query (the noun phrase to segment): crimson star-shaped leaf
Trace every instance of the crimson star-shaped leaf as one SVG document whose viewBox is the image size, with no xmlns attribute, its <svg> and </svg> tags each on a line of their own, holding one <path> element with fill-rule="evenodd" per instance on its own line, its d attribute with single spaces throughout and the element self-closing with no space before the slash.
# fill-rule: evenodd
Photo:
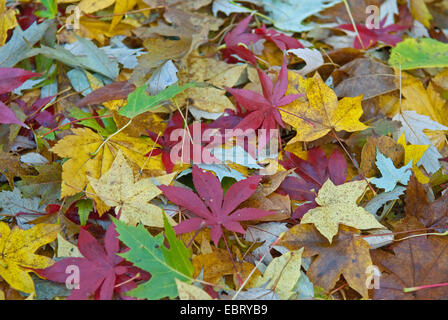
<svg viewBox="0 0 448 320">
<path fill-rule="evenodd" d="M 212 173 L 201 170 L 198 166 L 193 166 L 193 183 L 199 196 L 189 189 L 171 186 L 159 186 L 159 188 L 170 201 L 188 210 L 197 216 L 184 221 L 174 227 L 177 234 L 181 234 L 191 232 L 205 226 L 211 227 L 211 238 L 216 246 L 223 235 L 223 231 L 222 227 L 232 231 L 244 234 L 245 231 L 240 224 L 240 221 L 256 220 L 273 213 L 262 210 L 253 208 L 247 208 L 237 209 L 238 206 L 249 198 L 255 191 L 261 179 L 261 176 L 254 176 L 238 182 L 234 184 L 224 193 L 220 182 Z"/>
<path fill-rule="evenodd" d="M 288 86 L 288 72 L 286 59 L 284 58 L 278 79 L 274 85 L 271 79 L 262 71 L 258 69 L 258 73 L 263 91 L 263 95 L 249 90 L 228 88 L 227 91 L 233 95 L 238 104 L 245 108 L 248 112 L 244 119 L 237 125 L 235 129 L 240 129 L 244 130 L 251 129 L 255 130 L 260 128 L 270 130 L 279 128 L 278 126 L 284 127 L 284 125 L 278 107 L 286 105 L 297 99 L 301 95 L 291 95 L 285 96 Z"/>
<path fill-rule="evenodd" d="M 287 50 L 300 48 L 304 48 L 302 44 L 298 40 L 294 38 L 278 32 L 273 29 L 267 29 L 264 23 L 261 28 L 255 29 L 255 34 L 262 36 L 266 40 L 274 43 L 279 49 L 283 51 Z"/>
<path fill-rule="evenodd" d="M 255 55 L 247 48 L 254 44 L 262 38 L 260 35 L 255 34 L 247 32 L 249 27 L 252 16 L 248 16 L 240 22 L 237 25 L 234 29 L 226 34 L 224 40 L 226 47 L 223 51 L 224 58 L 230 63 L 239 61 L 233 57 L 235 55 L 248 62 L 256 66 L 257 62 Z"/>
<path fill-rule="evenodd" d="M 83 257 L 77 257 L 67 258 L 59 261 L 47 269 L 34 270 L 41 276 L 52 281 L 60 283 L 66 283 L 66 281 L 75 268 L 79 268 L 79 284 L 78 288 L 73 289 L 68 299 L 71 300 L 85 300 L 95 293 L 95 299 L 100 300 L 112 300 L 114 291 L 120 294 L 138 286 L 134 281 L 138 272 L 144 273 L 138 269 L 129 265 L 122 257 L 115 254 L 119 252 L 119 244 L 118 235 L 115 229 L 115 225 L 111 224 L 105 234 L 104 249 L 99 243 L 90 233 L 83 229 L 81 229 L 78 241 L 78 248 Z M 117 283 L 122 285 L 116 287 Z"/>
</svg>

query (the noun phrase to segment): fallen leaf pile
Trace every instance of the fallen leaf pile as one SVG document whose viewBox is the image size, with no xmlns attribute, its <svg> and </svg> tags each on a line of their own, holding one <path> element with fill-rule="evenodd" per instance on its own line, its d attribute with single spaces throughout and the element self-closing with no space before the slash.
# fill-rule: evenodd
<svg viewBox="0 0 448 320">
<path fill-rule="evenodd" d="M 291 300 L 448 299 L 448 8 L 447 0 L 402 0 L 131 0 L 66 0 L 14 1 L 0 0 L 0 300 Z"/>
</svg>

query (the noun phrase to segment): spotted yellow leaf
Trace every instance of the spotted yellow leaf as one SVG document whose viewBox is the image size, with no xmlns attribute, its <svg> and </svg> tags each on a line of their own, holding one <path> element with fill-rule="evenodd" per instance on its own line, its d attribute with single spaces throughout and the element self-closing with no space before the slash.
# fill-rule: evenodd
<svg viewBox="0 0 448 320">
<path fill-rule="evenodd" d="M 24 230 L 18 228 L 10 229 L 7 223 L 0 222 L 0 278 L 3 278 L 10 286 L 19 291 L 30 294 L 34 293 L 35 289 L 33 281 L 29 273 L 32 271 L 29 268 L 37 269 L 46 268 L 53 264 L 53 260 L 45 256 L 35 254 L 36 250 L 42 246 L 55 240 L 60 229 L 59 225 L 49 224 L 39 224 L 30 229 Z"/>
<path fill-rule="evenodd" d="M 367 182 L 363 180 L 350 182 L 338 186 L 334 185 L 332 181 L 328 179 L 321 188 L 316 199 L 316 203 L 320 206 L 310 210 L 305 214 L 301 221 L 302 225 L 310 223 L 314 224 L 318 231 L 332 243 L 332 239 L 338 232 L 339 224 L 363 230 L 367 229 L 384 228 L 375 218 L 372 214 L 361 207 L 357 205 L 357 201 L 365 191 L 367 186 Z"/>
</svg>

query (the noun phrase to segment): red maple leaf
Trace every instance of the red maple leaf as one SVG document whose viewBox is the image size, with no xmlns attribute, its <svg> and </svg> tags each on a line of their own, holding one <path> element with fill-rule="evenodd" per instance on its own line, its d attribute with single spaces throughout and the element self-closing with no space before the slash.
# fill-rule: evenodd
<svg viewBox="0 0 448 320">
<path fill-rule="evenodd" d="M 159 186 L 159 188 L 170 201 L 188 210 L 197 216 L 183 221 L 178 225 L 174 227 L 177 234 L 182 234 L 198 230 L 205 226 L 211 227 L 211 238 L 216 246 L 223 235 L 223 227 L 231 231 L 244 234 L 245 231 L 239 222 L 259 219 L 273 213 L 262 210 L 253 208 L 247 208 L 237 209 L 238 206 L 249 198 L 255 191 L 261 179 L 261 176 L 254 176 L 238 182 L 234 184 L 224 193 L 219 179 L 209 172 L 204 171 L 197 166 L 193 166 L 193 183 L 199 196 L 189 189 L 171 186 Z"/>
<path fill-rule="evenodd" d="M 281 51 L 300 48 L 304 48 L 300 41 L 294 38 L 278 32 L 273 29 L 267 29 L 264 23 L 261 28 L 255 29 L 255 34 L 259 35 L 267 41 L 273 42 Z"/>
<path fill-rule="evenodd" d="M 260 40 L 261 38 L 259 35 L 248 32 L 249 26 L 252 16 L 249 16 L 244 19 L 238 23 L 236 27 L 226 34 L 224 41 L 226 46 L 223 52 L 224 57 L 227 62 L 232 63 L 241 62 L 233 56 L 235 55 L 244 60 L 256 66 L 257 61 L 255 56 L 248 48 Z"/>
<path fill-rule="evenodd" d="M 225 60 L 230 63 L 240 62 L 240 60 L 235 58 L 236 55 L 241 59 L 253 65 L 257 64 L 256 58 L 250 48 L 259 41 L 263 39 L 274 43 L 279 49 L 283 51 L 291 49 L 303 48 L 302 44 L 297 39 L 278 32 L 273 29 L 267 29 L 263 23 L 262 27 L 254 30 L 250 30 L 249 25 L 253 16 L 248 16 L 239 23 L 237 25 L 234 29 L 225 36 L 224 41 L 226 46 L 223 52 Z"/>
<path fill-rule="evenodd" d="M 147 131 L 148 136 L 154 141 L 156 141 L 159 146 L 147 154 L 147 156 L 153 156 L 162 155 L 162 161 L 168 174 L 171 173 L 176 163 L 172 160 L 181 160 L 182 163 L 202 163 L 205 158 L 216 163 L 221 163 L 210 152 L 212 146 L 219 143 L 214 140 L 213 136 L 209 137 L 204 137 L 204 133 L 208 128 L 207 123 L 198 123 L 189 125 L 187 129 L 183 128 L 184 122 L 180 113 L 176 112 L 172 117 L 167 127 L 161 136 L 148 130 Z M 179 154 L 175 154 L 177 159 L 173 159 L 172 149 L 177 145 L 183 146 L 183 148 L 179 148 Z M 181 130 L 181 135 L 174 138 L 171 134 L 176 130 Z M 213 143 L 206 141 L 211 139 Z M 198 130 L 200 132 L 194 132 Z"/>
<path fill-rule="evenodd" d="M 288 170 L 293 169 L 298 177 L 288 176 L 281 185 L 278 192 L 289 195 L 291 199 L 310 202 L 297 208 L 292 217 L 295 219 L 300 219 L 309 210 L 316 207 L 315 197 L 324 183 L 329 179 L 337 185 L 344 184 L 347 174 L 347 166 L 345 158 L 340 151 L 336 149 L 328 159 L 323 151 L 320 147 L 309 150 L 308 155 L 308 162 L 302 159 L 289 152 L 285 152 L 286 160 L 279 162 Z"/>
<path fill-rule="evenodd" d="M 288 72 L 286 59 L 284 58 L 278 79 L 274 86 L 272 79 L 262 71 L 257 69 L 263 91 L 263 95 L 249 90 L 241 89 L 226 88 L 227 91 L 232 94 L 239 105 L 245 108 L 248 112 L 244 118 L 235 128 L 244 130 L 251 129 L 255 130 L 260 128 L 269 130 L 278 129 L 278 126 L 284 127 L 284 125 L 278 107 L 286 105 L 297 99 L 301 95 L 291 95 L 285 96 L 288 86 Z"/>
<path fill-rule="evenodd" d="M 354 44 L 354 48 L 358 49 L 367 48 L 374 46 L 378 41 L 394 46 L 399 42 L 402 41 L 402 36 L 397 34 L 390 34 L 393 32 L 401 31 L 409 29 L 409 26 L 394 24 L 384 27 L 387 16 L 380 23 L 380 29 L 369 29 L 364 25 L 360 24 L 356 24 L 360 37 L 363 43 L 363 47 L 358 38 L 359 37 L 355 37 Z M 341 24 L 337 28 L 353 32 L 354 28 L 352 24 Z"/>
<path fill-rule="evenodd" d="M 67 270 L 72 270 L 73 266 L 79 268 L 79 284 L 78 288 L 73 289 L 68 299 L 71 300 L 84 300 L 95 294 L 95 300 L 111 300 L 115 291 L 119 295 L 138 286 L 134 281 L 139 278 L 138 273 L 143 274 L 142 278 L 147 278 L 148 275 L 124 261 L 122 257 L 115 254 L 119 252 L 119 245 L 118 234 L 115 229 L 115 225 L 111 224 L 105 234 L 104 249 L 99 243 L 90 233 L 83 229 L 81 229 L 78 240 L 78 249 L 84 257 L 68 258 L 59 261 L 50 267 L 45 269 L 39 269 L 35 270 L 39 275 L 54 282 L 65 283 L 70 273 L 67 274 Z"/>
</svg>

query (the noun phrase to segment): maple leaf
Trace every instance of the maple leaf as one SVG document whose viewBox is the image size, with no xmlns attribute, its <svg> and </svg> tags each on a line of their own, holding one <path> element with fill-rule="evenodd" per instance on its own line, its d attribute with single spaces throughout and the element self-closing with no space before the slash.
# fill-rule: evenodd
<svg viewBox="0 0 448 320">
<path fill-rule="evenodd" d="M 184 123 L 182 115 L 178 112 L 176 112 L 171 119 L 167 127 L 162 135 L 157 134 L 148 130 L 147 131 L 148 136 L 155 141 L 160 146 L 150 151 L 147 156 L 153 157 L 161 154 L 162 161 L 167 173 L 172 173 L 176 164 L 187 164 L 198 162 L 198 159 L 196 159 L 195 154 L 200 156 L 199 162 L 205 159 L 208 159 L 216 163 L 220 163 L 220 160 L 214 157 L 211 153 L 211 147 L 214 141 L 210 144 L 204 139 L 197 139 L 195 135 L 192 138 L 191 133 L 199 129 L 200 133 L 199 137 L 203 137 L 205 132 L 208 128 L 208 124 L 196 122 L 197 128 L 194 123 L 183 129 Z M 178 150 L 176 155 L 173 150 L 177 146 L 181 146 L 180 150 Z M 177 140 L 172 137 L 173 132 L 177 138 Z M 180 132 L 184 134 L 175 133 L 178 130 L 182 130 Z M 175 158 L 173 160 L 173 153 L 175 154 Z"/>
<path fill-rule="evenodd" d="M 191 252 L 185 246 L 182 241 L 178 240 L 173 229 L 164 215 L 164 221 L 165 235 L 169 245 L 169 249 L 163 245 L 164 237 L 161 232 L 156 236 L 152 236 L 141 224 L 136 227 L 129 226 L 119 220 L 113 219 L 120 237 L 118 238 L 131 249 L 119 255 L 138 267 L 151 273 L 151 279 L 129 292 L 128 295 L 138 298 L 154 299 L 158 299 L 166 297 L 176 297 L 178 293 L 177 290 L 176 279 L 183 281 L 190 281 L 193 274 L 193 266 L 190 260 Z"/>
<path fill-rule="evenodd" d="M 254 33 L 260 35 L 264 39 L 272 42 L 282 51 L 301 48 L 304 48 L 300 41 L 294 38 L 278 32 L 273 29 L 267 29 L 264 23 L 261 28 L 254 29 Z"/>
<path fill-rule="evenodd" d="M 223 50 L 223 54 L 226 61 L 230 63 L 239 61 L 233 57 L 235 55 L 248 62 L 256 66 L 257 62 L 255 55 L 246 47 L 251 46 L 261 39 L 259 35 L 251 33 L 246 32 L 249 26 L 252 16 L 249 16 L 244 19 L 238 23 L 236 27 L 226 34 L 224 41 L 226 45 L 225 49 Z"/>
<path fill-rule="evenodd" d="M 220 239 L 223 235 L 222 227 L 232 231 L 244 234 L 245 232 L 239 222 L 241 221 L 256 220 L 272 213 L 253 208 L 244 208 L 236 210 L 239 205 L 250 197 L 256 190 L 257 186 L 261 179 L 261 176 L 254 176 L 238 182 L 234 184 L 229 188 L 224 197 L 222 188 L 218 178 L 211 173 L 204 171 L 193 165 L 193 182 L 200 198 L 190 190 L 183 188 L 171 186 L 158 186 L 170 201 L 189 210 L 197 216 L 193 218 L 183 221 L 175 227 L 176 233 L 181 234 L 190 232 L 194 230 L 198 230 L 204 226 L 211 226 L 211 238 L 217 246 Z"/>
<path fill-rule="evenodd" d="M 319 74 L 317 72 L 313 78 L 305 79 L 300 76 L 295 74 L 294 78 L 290 78 L 290 85 L 287 93 L 307 93 L 308 103 L 298 99 L 280 110 L 281 115 L 284 121 L 297 129 L 297 136 L 292 139 L 288 144 L 292 144 L 298 141 L 314 141 L 324 136 L 331 131 L 344 131 L 353 132 L 365 130 L 369 128 L 358 120 L 361 116 L 363 112 L 361 104 L 362 96 L 351 98 L 346 97 L 339 101 L 333 90 L 326 86 Z M 294 88 L 297 84 L 298 89 Z"/>
<path fill-rule="evenodd" d="M 407 216 L 414 216 L 428 228 L 445 228 L 448 224 L 448 194 L 445 194 L 435 201 L 430 201 L 426 190 L 423 184 L 419 183 L 416 177 L 412 176 L 406 190 L 405 211 Z"/>
<path fill-rule="evenodd" d="M 120 109 L 119 114 L 125 116 L 129 118 L 133 118 L 148 111 L 152 110 L 173 98 L 180 93 L 189 88 L 197 87 L 195 83 L 189 83 L 181 86 L 174 85 L 170 86 L 156 95 L 148 95 L 146 91 L 148 84 L 137 88 L 133 93 L 129 94 L 128 103 Z"/>
<path fill-rule="evenodd" d="M 370 181 L 379 188 L 381 188 L 388 192 L 392 191 L 396 186 L 399 183 L 406 186 L 412 174 L 411 167 L 412 169 L 412 160 L 405 166 L 404 166 L 399 169 L 395 168 L 394 164 L 390 158 L 386 158 L 378 149 L 377 152 L 377 159 L 376 164 L 382 175 L 382 178 L 375 178 Z"/>
<path fill-rule="evenodd" d="M 387 17 L 384 17 L 380 22 L 379 28 L 377 30 L 376 28 L 370 29 L 365 25 L 361 24 L 355 24 L 362 42 L 362 45 L 356 36 L 353 45 L 355 49 L 366 49 L 374 46 L 379 41 L 394 46 L 399 42 L 402 41 L 402 36 L 395 34 L 390 34 L 398 31 L 403 31 L 409 29 L 409 26 L 404 26 L 396 24 L 392 24 L 385 27 Z M 352 24 L 341 24 L 337 28 L 353 32 L 355 31 Z"/>
<path fill-rule="evenodd" d="M 69 158 L 63 165 L 61 192 L 61 197 L 73 195 L 83 191 L 88 184 L 88 175 L 95 179 L 99 179 L 103 173 L 108 171 L 112 164 L 115 155 L 121 150 L 123 154 L 140 168 L 144 167 L 162 171 L 161 162 L 156 158 L 148 160 L 145 155 L 150 151 L 153 145 L 149 139 L 136 138 L 130 137 L 122 133 L 115 134 L 99 151 L 96 155 L 92 156 L 104 141 L 103 137 L 91 130 L 86 128 L 78 128 L 72 129 L 73 135 L 69 135 L 60 140 L 51 150 L 59 156 Z M 104 204 L 98 207 L 99 214 L 103 214 L 107 210 Z"/>
<path fill-rule="evenodd" d="M 121 212 L 119 219 L 130 225 L 135 225 L 140 222 L 148 226 L 163 227 L 163 216 L 162 209 L 150 203 L 151 200 L 162 193 L 155 185 L 152 178 L 136 181 L 133 174 L 132 169 L 127 162 L 121 150 L 120 149 L 109 171 L 101 176 L 98 180 L 88 176 L 89 181 L 95 192 L 107 206 L 114 207 L 117 214 Z M 170 222 L 175 223 L 171 218 Z M 171 182 L 172 177 L 167 182 Z"/>
<path fill-rule="evenodd" d="M 331 180 L 327 180 L 319 191 L 318 195 L 315 200 L 319 207 L 310 210 L 302 217 L 301 224 L 313 223 L 321 234 L 327 238 L 331 244 L 333 237 L 337 234 L 339 224 L 341 224 L 362 230 L 366 229 L 385 228 L 375 218 L 371 213 L 360 207 L 356 203 L 359 197 L 364 193 L 367 186 L 367 181 L 356 181 L 350 182 L 337 186 L 334 185 Z"/>
<path fill-rule="evenodd" d="M 291 199 L 311 202 L 302 205 L 296 209 L 292 217 L 299 220 L 308 210 L 317 207 L 315 200 L 316 194 L 321 188 L 324 183 L 329 179 L 336 185 L 344 184 L 347 176 L 347 166 L 346 161 L 341 152 L 337 149 L 327 158 L 323 150 L 320 148 L 314 148 L 308 151 L 308 162 L 289 152 L 285 152 L 285 160 L 279 162 L 287 169 L 293 169 L 299 177 L 288 176 L 280 187 L 280 191 L 289 195 Z"/>
<path fill-rule="evenodd" d="M 447 252 L 448 244 L 446 237 L 434 236 L 424 236 L 424 235 L 404 240 L 397 243 L 391 247 L 389 252 L 380 249 L 372 251 L 372 259 L 375 265 L 379 266 L 381 273 L 381 284 L 379 289 L 373 291 L 373 299 L 421 300 L 434 299 L 436 300 L 448 298 L 448 287 L 446 286 L 431 288 L 414 292 L 404 292 L 404 288 L 412 288 L 420 286 L 437 284 L 446 282 L 446 276 L 448 272 L 448 256 Z M 395 231 L 407 231 L 406 236 L 416 235 L 416 233 L 411 231 L 425 228 L 425 225 L 420 222 L 414 217 L 410 216 L 403 220 L 400 224 L 395 226 Z"/>
<path fill-rule="evenodd" d="M 250 49 L 259 41 L 263 39 L 273 43 L 282 51 L 300 48 L 304 48 L 302 44 L 297 39 L 278 32 L 273 29 L 267 29 L 264 23 L 262 27 L 252 30 L 248 30 L 252 17 L 251 15 L 250 15 L 238 23 L 234 29 L 226 35 L 224 39 L 225 45 L 225 49 L 223 50 L 223 54 L 226 60 L 231 63 L 240 62 L 233 56 L 237 56 L 253 65 L 258 64 L 255 56 Z"/>
<path fill-rule="evenodd" d="M 83 229 L 80 230 L 78 241 L 78 248 L 83 257 L 73 257 L 64 259 L 57 262 L 50 267 L 45 269 L 35 270 L 39 275 L 49 280 L 60 283 L 66 283 L 67 277 L 67 271 L 70 266 L 75 266 L 79 268 L 79 282 L 68 298 L 68 300 L 85 300 L 95 293 L 95 299 L 102 300 L 111 300 L 115 291 L 121 295 L 126 291 L 137 286 L 133 280 L 130 279 L 137 274 L 130 266 L 123 263 L 125 259 L 115 254 L 119 252 L 119 245 L 118 234 L 115 229 L 115 225 L 111 224 L 106 231 L 104 242 L 104 249 L 90 233 Z M 115 287 L 117 283 L 123 282 L 128 279 L 127 287 L 123 288 L 122 286 Z"/>
<path fill-rule="evenodd" d="M 367 275 L 366 270 L 372 263 L 369 252 L 369 244 L 364 240 L 358 237 L 359 230 L 343 226 L 339 226 L 339 233 L 333 242 L 329 245 L 327 239 L 318 232 L 314 226 L 306 224 L 299 224 L 290 229 L 283 235 L 278 243 L 279 246 L 284 246 L 291 250 L 298 250 L 304 248 L 302 257 L 312 257 L 317 256 L 312 262 L 306 274 L 314 285 L 321 287 L 327 292 L 331 290 L 339 279 L 342 274 L 349 285 L 349 286 L 361 294 L 364 298 L 368 298 L 368 292 L 366 286 Z"/>
<path fill-rule="evenodd" d="M 270 132 L 279 126 L 284 127 L 281 115 L 278 108 L 289 104 L 300 96 L 296 94 L 284 96 L 288 87 L 288 71 L 285 57 L 275 87 L 272 81 L 262 70 L 257 70 L 263 91 L 263 95 L 255 92 L 243 89 L 239 89 L 227 88 L 227 91 L 234 96 L 236 101 L 249 112 L 244 118 L 235 128 L 244 130 L 251 129 L 255 130 L 260 128 L 268 130 Z"/>
<path fill-rule="evenodd" d="M 35 253 L 38 248 L 55 240 L 60 229 L 59 225 L 47 224 L 39 224 L 28 230 L 22 230 L 18 228 L 11 230 L 6 223 L 0 221 L 0 276 L 10 285 L 17 290 L 30 294 L 34 293 L 35 289 L 33 281 L 29 274 L 32 268 L 45 268 L 52 265 L 53 261 L 49 258 Z"/>
</svg>

